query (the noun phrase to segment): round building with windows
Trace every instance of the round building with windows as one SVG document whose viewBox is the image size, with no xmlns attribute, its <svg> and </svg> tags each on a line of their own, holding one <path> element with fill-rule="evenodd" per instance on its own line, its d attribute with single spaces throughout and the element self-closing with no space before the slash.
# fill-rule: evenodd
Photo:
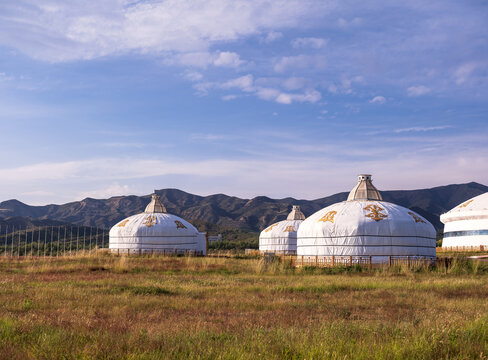
<svg viewBox="0 0 488 360">
<path fill-rule="evenodd" d="M 441 222 L 445 224 L 442 245 L 443 248 L 458 247 L 471 247 L 488 246 L 488 193 L 484 193 L 469 200 L 457 206 L 453 209 L 446 213 L 441 215 Z"/>
</svg>

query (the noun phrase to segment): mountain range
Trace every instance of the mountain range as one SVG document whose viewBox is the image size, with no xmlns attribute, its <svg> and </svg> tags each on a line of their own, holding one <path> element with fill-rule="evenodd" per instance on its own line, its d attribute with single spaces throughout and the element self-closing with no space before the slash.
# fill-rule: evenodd
<svg viewBox="0 0 488 360">
<path fill-rule="evenodd" d="M 292 198 L 274 199 L 264 196 L 259 196 L 252 199 L 243 199 L 222 194 L 199 196 L 176 189 L 163 189 L 156 191 L 169 212 L 182 217 L 193 223 L 202 231 L 219 231 L 223 229 L 236 230 L 260 231 L 272 223 L 285 219 L 292 205 L 300 205 L 306 216 L 334 203 L 346 200 L 348 192 L 344 192 L 314 200 L 300 200 Z M 16 200 L 4 201 L 0 203 L 0 218 L 10 222 L 16 217 L 42 220 L 105 228 L 109 228 L 124 218 L 143 211 L 150 200 L 150 195 L 143 196 L 118 196 L 107 199 L 97 199 L 89 198 L 60 205 L 31 206 Z M 488 191 L 488 186 L 473 182 L 470 183 L 441 186 L 427 189 L 386 191 L 381 192 L 384 200 L 401 205 L 415 211 L 427 219 L 441 232 L 443 227 L 439 219 L 440 214 L 473 197 Z"/>
</svg>

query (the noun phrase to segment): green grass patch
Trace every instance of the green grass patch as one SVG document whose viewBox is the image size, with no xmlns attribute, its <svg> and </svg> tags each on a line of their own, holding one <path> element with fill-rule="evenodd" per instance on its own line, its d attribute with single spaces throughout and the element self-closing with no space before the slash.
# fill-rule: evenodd
<svg viewBox="0 0 488 360">
<path fill-rule="evenodd" d="M 153 295 L 174 295 L 177 293 L 175 292 L 159 286 L 153 286 L 131 285 L 114 285 L 109 287 L 105 287 L 104 292 L 110 294 L 122 294 L 124 293 L 132 295 L 140 295 L 144 296 Z"/>
</svg>

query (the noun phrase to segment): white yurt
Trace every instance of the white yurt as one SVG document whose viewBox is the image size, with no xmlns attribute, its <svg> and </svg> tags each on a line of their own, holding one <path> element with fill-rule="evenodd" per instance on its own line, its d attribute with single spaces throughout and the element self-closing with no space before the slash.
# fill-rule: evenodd
<svg viewBox="0 0 488 360">
<path fill-rule="evenodd" d="M 442 247 L 473 246 L 488 246 L 488 193 L 484 193 L 469 200 L 463 203 L 446 213 L 441 215 L 440 219 L 445 225 Z"/>
<path fill-rule="evenodd" d="M 297 248 L 297 231 L 300 225 L 305 219 L 305 217 L 298 205 L 294 205 L 286 220 L 281 221 L 271 225 L 260 233 L 259 240 L 259 251 L 264 253 L 289 254 L 296 254 Z"/>
<path fill-rule="evenodd" d="M 371 257 L 371 262 L 380 263 L 388 261 L 390 256 L 413 257 L 436 259 L 436 232 L 433 226 L 428 221 L 418 214 L 404 207 L 384 201 L 379 191 L 372 184 L 371 175 L 359 175 L 358 183 L 350 193 L 347 200 L 327 207 L 310 216 L 303 222 L 298 230 L 297 245 L 297 256 L 352 256 Z"/>
<path fill-rule="evenodd" d="M 109 248 L 112 252 L 123 253 L 139 253 L 156 252 L 177 253 L 182 254 L 189 253 L 206 255 L 207 246 L 206 233 L 201 233 L 191 224 L 185 220 L 177 216 L 167 213 L 158 195 L 153 194 L 151 201 L 147 206 L 144 212 L 129 217 L 121 221 L 111 228 L 109 235 Z"/>
</svg>

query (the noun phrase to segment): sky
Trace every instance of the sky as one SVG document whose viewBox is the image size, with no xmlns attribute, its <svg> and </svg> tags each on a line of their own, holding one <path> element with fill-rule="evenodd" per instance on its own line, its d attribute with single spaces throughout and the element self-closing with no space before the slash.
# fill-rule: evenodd
<svg viewBox="0 0 488 360">
<path fill-rule="evenodd" d="M 156 1 L 118 0 L 1 0 L 0 13 L 0 200 L 15 199 L 36 205 L 133 194 L 150 194 L 154 189 L 175 188 L 202 195 L 220 193 L 247 198 L 259 195 L 313 199 L 352 189 L 359 173 L 372 173 L 374 184 L 381 190 L 426 188 L 454 183 L 479 182 L 488 185 L 488 2 L 480 0 L 379 1 L 319 0 L 160 0 Z"/>
</svg>

